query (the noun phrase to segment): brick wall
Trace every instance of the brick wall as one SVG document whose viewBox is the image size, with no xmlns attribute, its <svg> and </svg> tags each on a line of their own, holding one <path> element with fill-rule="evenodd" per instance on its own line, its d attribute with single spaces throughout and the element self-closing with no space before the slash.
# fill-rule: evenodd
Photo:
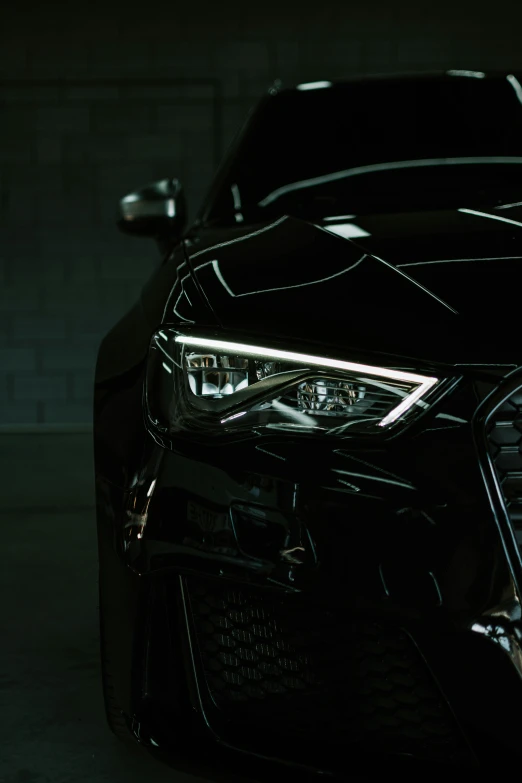
<svg viewBox="0 0 522 783">
<path fill-rule="evenodd" d="M 91 5 L 83 17 L 76 3 L 60 14 L 46 4 L 17 12 L 15 7 L 0 11 L 0 234 L 0 424 L 88 422 L 96 345 L 105 331 L 129 307 L 159 257 L 153 242 L 121 236 L 113 226 L 117 199 L 133 187 L 167 176 L 180 176 L 186 187 L 189 204 L 193 215 L 222 152 L 241 123 L 249 107 L 276 77 L 288 83 L 360 73 L 439 68 L 522 68 L 522 50 L 519 39 L 522 3 L 504 4 L 498 16 L 488 6 L 415 3 L 352 4 L 345 2 L 293 11 L 281 4 L 254 9 L 232 4 L 147 6 L 147 17 L 106 4 L 101 11 Z"/>
</svg>

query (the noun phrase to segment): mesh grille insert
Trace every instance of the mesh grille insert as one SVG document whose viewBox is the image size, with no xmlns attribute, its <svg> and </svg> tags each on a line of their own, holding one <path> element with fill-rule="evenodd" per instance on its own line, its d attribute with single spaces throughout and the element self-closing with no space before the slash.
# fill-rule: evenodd
<svg viewBox="0 0 522 783">
<path fill-rule="evenodd" d="M 399 629 L 371 623 L 353 624 L 331 612 L 303 606 L 296 602 L 253 590 L 234 589 L 225 585 L 189 580 L 187 584 L 203 675 L 213 702 L 230 718 L 261 729 L 299 736 L 327 736 L 329 742 L 367 746 L 376 751 L 409 753 L 424 758 L 451 759 L 463 746 L 463 738 L 422 657 L 408 635 Z"/>
</svg>

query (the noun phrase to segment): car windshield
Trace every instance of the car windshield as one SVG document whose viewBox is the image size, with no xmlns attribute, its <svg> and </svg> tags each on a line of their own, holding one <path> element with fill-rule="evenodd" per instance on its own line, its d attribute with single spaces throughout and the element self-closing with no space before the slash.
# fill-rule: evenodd
<svg viewBox="0 0 522 783">
<path fill-rule="evenodd" d="M 268 97 L 253 116 L 207 209 L 206 220 L 229 223 L 261 221 L 288 214 L 318 219 L 340 213 L 365 214 L 451 208 L 522 201 L 522 87 L 516 76 L 481 78 L 483 74 L 463 76 L 353 82 L 319 89 L 290 90 Z"/>
</svg>

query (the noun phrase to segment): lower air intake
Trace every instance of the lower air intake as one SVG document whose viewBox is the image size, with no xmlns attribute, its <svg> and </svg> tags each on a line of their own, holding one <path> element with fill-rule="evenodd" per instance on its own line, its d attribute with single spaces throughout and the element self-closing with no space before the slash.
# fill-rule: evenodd
<svg viewBox="0 0 522 783">
<path fill-rule="evenodd" d="M 349 743 L 374 752 L 406 753 L 418 757 L 448 761 L 463 751 L 463 737 L 426 664 L 408 634 L 397 628 L 389 628 L 373 623 L 352 624 L 338 614 L 305 606 L 289 597 L 282 599 L 253 590 L 190 580 L 187 584 L 202 672 L 211 699 L 227 717 L 241 725 L 303 738 L 325 738 L 328 743 Z"/>
</svg>

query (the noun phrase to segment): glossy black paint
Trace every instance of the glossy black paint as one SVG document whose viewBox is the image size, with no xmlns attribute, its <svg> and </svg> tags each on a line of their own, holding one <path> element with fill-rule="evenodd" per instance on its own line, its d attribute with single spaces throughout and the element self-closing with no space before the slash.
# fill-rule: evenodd
<svg viewBox="0 0 522 783">
<path fill-rule="evenodd" d="M 287 216 L 214 249 L 191 252 L 189 261 L 220 325 L 229 330 L 247 330 L 265 334 L 268 313 L 273 332 L 301 342 L 303 319 L 310 320 L 305 342 L 322 346 L 410 357 L 414 363 L 484 364 L 516 362 L 516 347 L 507 335 L 515 327 L 520 263 L 516 250 L 519 228 L 491 219 L 457 213 L 406 214 L 360 219 L 356 223 L 372 233 L 369 238 L 346 240 L 324 229 Z M 167 315 L 173 315 L 174 293 L 167 307 Z M 178 308 L 178 314 L 190 322 L 189 312 Z"/>
<path fill-rule="evenodd" d="M 507 767 L 519 758 L 522 727 L 520 553 L 490 461 L 484 431 L 490 412 L 521 385 L 518 327 L 522 214 L 517 207 L 502 211 L 490 204 L 471 213 L 451 209 L 366 215 L 353 219 L 363 234 L 349 239 L 331 233 L 323 220 L 283 216 L 265 223 L 218 226 L 204 223 L 210 196 L 200 218 L 148 281 L 137 304 L 103 340 L 98 359 L 95 396 L 95 459 L 101 579 L 113 629 L 109 639 L 117 701 L 133 735 L 155 752 L 178 755 L 191 735 L 198 749 L 230 766 L 242 758 L 248 775 L 261 771 L 260 762 L 286 764 L 299 773 L 341 775 L 359 765 L 370 776 L 380 763 L 425 764 L 479 771 Z M 203 444 L 166 438 L 148 426 L 143 414 L 143 386 L 150 337 L 162 325 L 193 326 L 216 333 L 408 369 L 455 379 L 453 389 L 412 427 L 392 438 L 365 440 L 258 435 L 242 441 Z M 318 616 L 334 618 L 347 651 L 348 628 L 370 625 L 401 636 L 423 663 L 426 688 L 434 688 L 454 744 L 442 753 L 436 742 L 405 739 L 400 730 L 392 748 L 385 730 L 347 745 L 336 736 L 351 699 L 336 699 L 328 729 L 316 727 L 306 744 L 289 719 L 284 730 L 270 728 L 275 714 L 263 724 L 248 723 L 208 690 L 193 584 L 206 584 L 216 602 L 227 587 L 306 616 L 312 628 Z"/>
</svg>

